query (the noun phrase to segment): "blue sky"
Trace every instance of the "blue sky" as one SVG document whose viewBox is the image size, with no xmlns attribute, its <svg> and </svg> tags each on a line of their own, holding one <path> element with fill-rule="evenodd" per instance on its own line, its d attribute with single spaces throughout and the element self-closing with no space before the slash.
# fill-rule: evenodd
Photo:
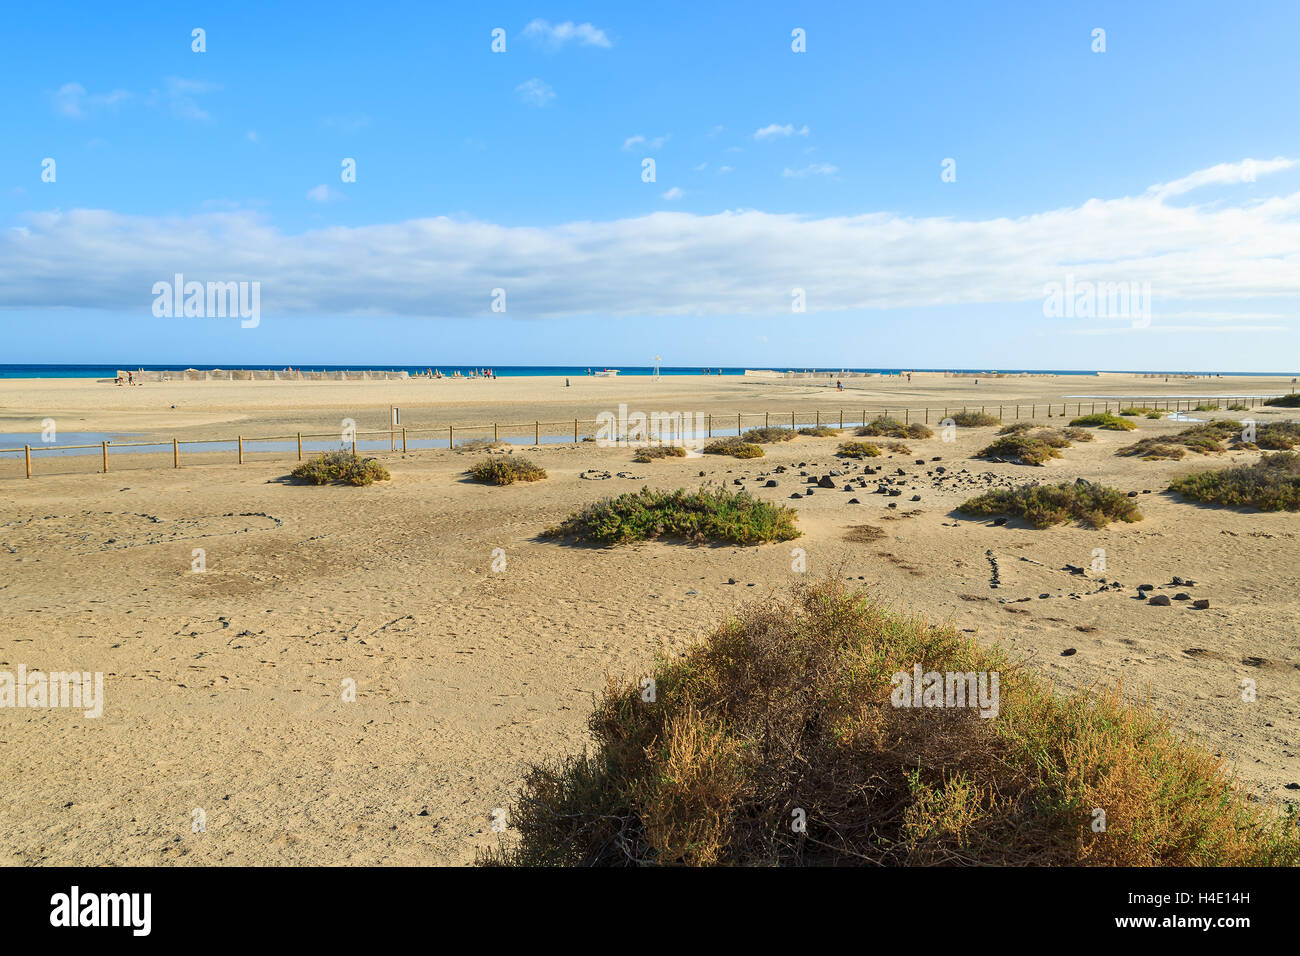
<svg viewBox="0 0 1300 956">
<path fill-rule="evenodd" d="M 381 4 L 59 4 L 11 8 L 0 41 L 7 119 L 0 155 L 0 362 L 288 364 L 648 364 L 656 353 L 673 365 L 1133 368 L 1300 369 L 1300 148 L 1294 49 L 1300 13 L 1296 3 L 1039 4 L 665 4 Z M 252 329 L 229 317 L 155 316 L 153 285 L 180 272 L 189 280 L 259 282 L 261 318 Z M 1149 283 L 1150 316 L 1046 315 L 1048 284 Z M 791 51 L 793 29 L 806 31 L 806 53 Z M 505 30 L 506 52 L 491 51 L 493 29 Z M 206 52 L 193 52 L 192 29 L 205 30 Z M 495 288 L 505 289 L 505 314 L 491 311 Z M 347 158 L 356 161 L 355 183 L 339 176 Z M 55 182 L 42 182 L 44 159 L 55 160 Z M 642 181 L 643 160 L 655 160 L 655 182 Z M 943 160 L 955 160 L 955 182 L 941 179 Z M 1095 28 L 1105 29 L 1105 52 L 1093 52 Z"/>
</svg>

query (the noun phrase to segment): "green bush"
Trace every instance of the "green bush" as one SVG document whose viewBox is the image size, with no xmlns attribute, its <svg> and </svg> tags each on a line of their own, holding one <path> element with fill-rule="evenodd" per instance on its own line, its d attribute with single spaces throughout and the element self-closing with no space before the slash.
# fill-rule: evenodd
<svg viewBox="0 0 1300 956">
<path fill-rule="evenodd" d="M 560 524 L 545 530 L 542 536 L 608 545 L 665 537 L 684 539 L 693 542 L 722 542 L 742 545 L 789 540 L 801 535 L 792 523 L 798 514 L 791 508 L 768 503 L 743 492 L 732 493 L 724 489 L 705 489 L 689 493 L 683 490 L 668 492 L 645 489 L 604 500 L 571 515 Z"/>
<path fill-rule="evenodd" d="M 1043 440 L 1026 433 L 1020 433 L 1001 436 L 972 457 L 993 459 L 1027 465 L 1042 465 L 1050 459 L 1062 457 L 1056 447 Z M 1063 447 L 1069 447 L 1067 440 Z"/>
<path fill-rule="evenodd" d="M 787 427 L 766 426 L 748 429 L 741 435 L 741 440 L 745 442 L 762 444 L 789 441 L 795 437 L 796 433 L 793 429 Z"/>
<path fill-rule="evenodd" d="M 1104 429 L 1121 431 L 1126 430 L 1136 430 L 1137 425 L 1123 418 L 1107 413 L 1096 413 L 1075 418 L 1068 423 L 1074 427 L 1095 427 Z"/>
<path fill-rule="evenodd" d="M 533 482 L 547 478 L 546 470 L 525 459 L 509 456 L 494 456 L 477 461 L 469 470 L 468 474 L 474 479 L 480 482 L 497 485 L 506 485 L 519 481 Z"/>
<path fill-rule="evenodd" d="M 1252 464 L 1190 474 L 1171 482 L 1171 489 L 1189 500 L 1215 505 L 1251 507 L 1261 511 L 1300 511 L 1300 453 L 1282 452 L 1262 458 Z"/>
<path fill-rule="evenodd" d="M 1024 518 L 1032 527 L 1040 529 L 1073 520 L 1093 528 L 1103 528 L 1111 521 L 1136 522 L 1143 517 L 1131 498 L 1116 489 L 1085 482 L 1049 485 L 1028 484 L 1009 489 L 994 489 L 969 500 L 957 508 L 959 512 L 978 516 L 1003 515 Z"/>
<path fill-rule="evenodd" d="M 840 457 L 859 459 L 879 456 L 880 452 L 878 447 L 870 443 L 854 441 L 840 443 L 835 454 Z"/>
<path fill-rule="evenodd" d="M 634 456 L 633 461 L 640 463 L 645 463 L 655 460 L 671 457 L 687 457 L 686 448 L 679 446 L 647 446 L 639 449 Z"/>
<path fill-rule="evenodd" d="M 1203 454 L 1224 452 L 1228 449 L 1222 442 L 1231 440 L 1239 444 L 1244 425 L 1236 421 L 1218 421 L 1198 424 L 1170 435 L 1148 437 L 1118 449 L 1115 454 L 1123 456 L 1141 456 L 1145 458 L 1170 458 L 1166 451 L 1170 446 L 1179 446 Z"/>
<path fill-rule="evenodd" d="M 1266 400 L 1263 404 L 1267 406 L 1296 408 L 1300 406 L 1300 393 L 1292 393 L 1287 395 Z"/>
<path fill-rule="evenodd" d="M 906 616 L 837 580 L 826 580 L 744 606 L 683 652 L 663 655 L 650 672 L 657 694 L 645 701 L 642 674 L 610 680 L 588 720 L 594 747 L 531 764 L 508 815 L 518 840 L 482 854 L 477 863 L 490 866 L 885 866 L 912 865 L 1012 866 L 1293 866 L 1300 862 L 1300 826 L 1241 791 L 1221 759 L 1181 735 L 1145 701 L 1130 702 L 1116 688 L 1063 694 L 1033 668 L 946 625 Z M 918 665 L 923 672 L 999 679 L 997 715 L 983 720 L 972 707 L 920 708 L 900 706 L 900 675 L 910 677 Z M 1098 834 L 1092 826 L 1096 807 L 1106 808 L 1107 830 Z M 806 810 L 806 830 L 789 825 L 796 808 Z"/>
<path fill-rule="evenodd" d="M 900 439 L 908 438 L 913 439 L 926 439 L 933 436 L 933 431 L 923 424 L 916 423 L 906 424 L 888 418 L 879 418 L 857 428 L 854 433 L 859 437 L 880 437 Z"/>
<path fill-rule="evenodd" d="M 822 425 L 818 426 L 806 426 L 798 429 L 798 434 L 806 436 L 819 437 L 829 437 L 838 436 L 841 430 L 837 428 Z"/>
<path fill-rule="evenodd" d="M 367 486 L 377 481 L 390 480 L 391 476 L 385 467 L 374 458 L 362 458 L 349 451 L 334 451 L 321 454 L 296 466 L 291 473 L 291 479 L 298 482 L 316 485 L 339 483 L 355 486 Z"/>
<path fill-rule="evenodd" d="M 724 455 L 742 459 L 765 457 L 765 451 L 757 444 L 745 442 L 741 437 L 727 437 L 706 444 L 703 450 L 703 454 Z"/>
<path fill-rule="evenodd" d="M 970 411 L 964 410 L 951 416 L 955 425 L 962 427 L 982 427 L 1000 424 L 1001 420 L 999 417 L 979 411 Z"/>
</svg>

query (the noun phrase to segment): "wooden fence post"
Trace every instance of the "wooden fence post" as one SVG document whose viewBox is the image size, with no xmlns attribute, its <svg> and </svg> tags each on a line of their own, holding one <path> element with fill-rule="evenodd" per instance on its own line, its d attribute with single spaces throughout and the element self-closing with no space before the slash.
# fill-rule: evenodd
<svg viewBox="0 0 1300 956">
<path fill-rule="evenodd" d="M 742 415 L 738 411 L 737 418 L 738 437 L 740 436 L 742 428 L 741 421 Z"/>
<path fill-rule="evenodd" d="M 31 463 L 31 448 L 29 444 L 24 446 L 25 450 L 26 476 L 29 480 L 32 474 Z"/>
<path fill-rule="evenodd" d="M 454 448 L 454 425 L 449 425 L 449 449 Z"/>
<path fill-rule="evenodd" d="M 540 423 L 535 420 L 535 446 L 540 444 Z"/>
<path fill-rule="evenodd" d="M 102 448 L 102 454 L 103 470 L 106 475 L 108 472 L 108 462 L 107 441 L 101 442 Z"/>
<path fill-rule="evenodd" d="M 302 439 L 301 432 L 297 432 L 297 452 L 298 460 L 301 461 L 302 459 Z"/>
<path fill-rule="evenodd" d="M 179 448 L 177 439 L 173 438 L 173 460 L 174 468 L 179 468 Z"/>
<path fill-rule="evenodd" d="M 712 416 L 709 412 L 707 423 L 707 437 L 712 438 Z"/>
<path fill-rule="evenodd" d="M 844 428 L 843 415 L 843 411 L 844 410 L 840 409 L 839 414 L 839 427 L 841 430 Z"/>
<path fill-rule="evenodd" d="M 402 428 L 402 449 L 404 455 L 407 451 L 407 430 L 404 425 Z"/>
<path fill-rule="evenodd" d="M 243 462 L 243 454 L 242 435 L 237 437 L 237 445 L 238 449 L 237 454 L 237 463 L 242 464 Z"/>
<path fill-rule="evenodd" d="M 574 443 L 577 444 L 578 442 L 578 421 L 579 420 L 575 419 L 574 424 Z"/>
<path fill-rule="evenodd" d="M 355 457 L 357 453 L 357 441 L 354 433 L 352 441 L 352 453 Z M 242 461 L 242 445 L 241 447 L 241 463 Z"/>
</svg>

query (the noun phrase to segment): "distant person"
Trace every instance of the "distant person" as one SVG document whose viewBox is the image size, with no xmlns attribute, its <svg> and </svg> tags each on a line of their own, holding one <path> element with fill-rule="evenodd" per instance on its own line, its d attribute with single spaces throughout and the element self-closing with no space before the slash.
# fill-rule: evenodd
<svg viewBox="0 0 1300 956">
<path fill-rule="evenodd" d="M 570 387 L 570 381 L 566 376 L 566 388 L 569 387 Z"/>
<path fill-rule="evenodd" d="M 134 378 L 132 373 L 128 371 L 127 376 L 128 374 L 128 385 L 134 385 Z"/>
<path fill-rule="evenodd" d="M 843 386 L 842 381 L 838 380 L 837 381 L 837 390 L 839 391 L 843 391 Z"/>
</svg>

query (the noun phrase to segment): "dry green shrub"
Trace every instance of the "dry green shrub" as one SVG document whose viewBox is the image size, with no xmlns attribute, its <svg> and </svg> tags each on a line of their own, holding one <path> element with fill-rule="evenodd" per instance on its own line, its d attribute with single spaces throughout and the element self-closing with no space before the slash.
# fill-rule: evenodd
<svg viewBox="0 0 1300 956">
<path fill-rule="evenodd" d="M 1124 431 L 1137 430 L 1136 424 L 1124 418 L 1108 413 L 1096 413 L 1073 418 L 1069 424 L 1073 427 L 1095 427 L 1109 430 Z"/>
<path fill-rule="evenodd" d="M 1000 424 L 1002 420 L 998 417 L 981 411 L 972 411 L 964 410 L 951 416 L 954 424 L 961 427 L 982 427 Z"/>
<path fill-rule="evenodd" d="M 1116 454 L 1122 456 L 1141 456 L 1145 458 L 1170 457 L 1159 450 L 1177 445 L 1201 454 L 1220 453 L 1228 450 L 1225 441 L 1239 443 L 1244 426 L 1241 422 L 1224 420 L 1197 424 L 1170 435 L 1148 437 L 1118 449 Z"/>
<path fill-rule="evenodd" d="M 644 488 L 640 491 L 605 499 L 574 513 L 558 525 L 545 530 L 542 536 L 605 545 L 611 545 L 664 537 L 682 539 L 696 543 L 724 542 L 744 545 L 789 540 L 801 535 L 793 523 L 798 514 L 793 509 L 763 501 L 743 492 L 707 488 L 689 493 L 681 489 L 667 493 Z"/>
<path fill-rule="evenodd" d="M 1146 704 L 1126 701 L 1119 689 L 1059 696 L 1044 678 L 950 627 L 899 614 L 837 580 L 797 584 L 789 592 L 745 606 L 684 653 L 664 656 L 653 669 L 654 701 L 646 702 L 640 677 L 610 680 L 589 720 L 593 748 L 530 767 L 508 817 L 519 840 L 479 856 L 480 865 L 544 866 L 741 865 L 1085 865 L 1154 866 L 1294 865 L 1300 862 L 1300 829 L 1268 807 L 1251 803 L 1215 756 L 1181 737 Z M 893 706 L 897 674 L 911 675 L 915 664 L 924 672 L 999 675 L 997 716 L 985 720 L 975 708 Z M 1095 807 L 1106 808 L 1106 832 L 1092 831 Z M 806 829 L 790 826 L 798 809 L 806 813 Z"/>
<path fill-rule="evenodd" d="M 1073 520 L 1096 529 L 1102 528 L 1112 521 L 1136 522 L 1142 519 L 1142 515 L 1131 498 L 1121 491 L 1081 480 L 1051 485 L 1027 484 L 1008 489 L 1002 488 L 993 489 L 967 501 L 957 508 L 959 512 L 978 516 L 1005 515 L 1022 518 L 1033 527 L 1041 529 Z"/>
<path fill-rule="evenodd" d="M 547 478 L 546 470 L 526 459 L 507 456 L 493 456 L 479 461 L 470 467 L 468 474 L 477 481 L 497 485 L 506 485 L 519 481 L 531 482 Z"/>
<path fill-rule="evenodd" d="M 1187 499 L 1208 504 L 1254 508 L 1261 511 L 1300 511 L 1300 454 L 1288 451 L 1264 457 L 1252 464 L 1190 474 L 1174 480 L 1169 488 Z"/>
<path fill-rule="evenodd" d="M 1051 459 L 1062 457 L 1056 446 L 1033 435 L 1024 432 L 1001 436 L 972 457 L 984 458 L 1013 463 L 1039 466 Z M 1065 442 L 1064 448 L 1070 444 L 1062 435 L 1060 440 Z"/>
<path fill-rule="evenodd" d="M 648 446 L 638 449 L 633 458 L 633 462 L 645 463 L 670 457 L 687 457 L 686 448 L 679 446 L 664 446 Z"/>
<path fill-rule="evenodd" d="M 733 436 L 716 440 L 705 445 L 703 449 L 703 454 L 724 455 L 744 459 L 764 457 L 765 453 L 761 446 L 753 443 L 745 442 L 742 438 Z"/>
<path fill-rule="evenodd" d="M 879 447 L 869 443 L 856 441 L 849 441 L 840 443 L 835 454 L 839 457 L 858 459 L 869 457 L 876 457 L 880 455 Z"/>
<path fill-rule="evenodd" d="M 798 434 L 801 435 L 815 437 L 832 437 L 840 435 L 841 429 L 823 425 L 817 426 L 807 426 L 798 428 Z"/>
<path fill-rule="evenodd" d="M 763 444 L 790 441 L 796 436 L 795 430 L 787 427 L 769 426 L 750 428 L 742 434 L 741 440 L 745 442 Z"/>
<path fill-rule="evenodd" d="M 1269 399 L 1262 403 L 1267 406 L 1295 408 L 1300 407 L 1300 393 L 1292 393 L 1290 394 Z"/>
<path fill-rule="evenodd" d="M 860 437 L 879 437 L 899 439 L 927 439 L 933 437 L 933 431 L 925 425 L 917 423 L 905 424 L 889 418 L 879 418 L 857 428 L 854 433 Z"/>
<path fill-rule="evenodd" d="M 390 480 L 390 474 L 382 464 L 373 458 L 362 458 L 350 451 L 334 451 L 323 453 L 296 466 L 289 477 L 296 482 L 317 485 L 339 483 L 355 486 L 366 486 L 378 481 Z"/>
</svg>

